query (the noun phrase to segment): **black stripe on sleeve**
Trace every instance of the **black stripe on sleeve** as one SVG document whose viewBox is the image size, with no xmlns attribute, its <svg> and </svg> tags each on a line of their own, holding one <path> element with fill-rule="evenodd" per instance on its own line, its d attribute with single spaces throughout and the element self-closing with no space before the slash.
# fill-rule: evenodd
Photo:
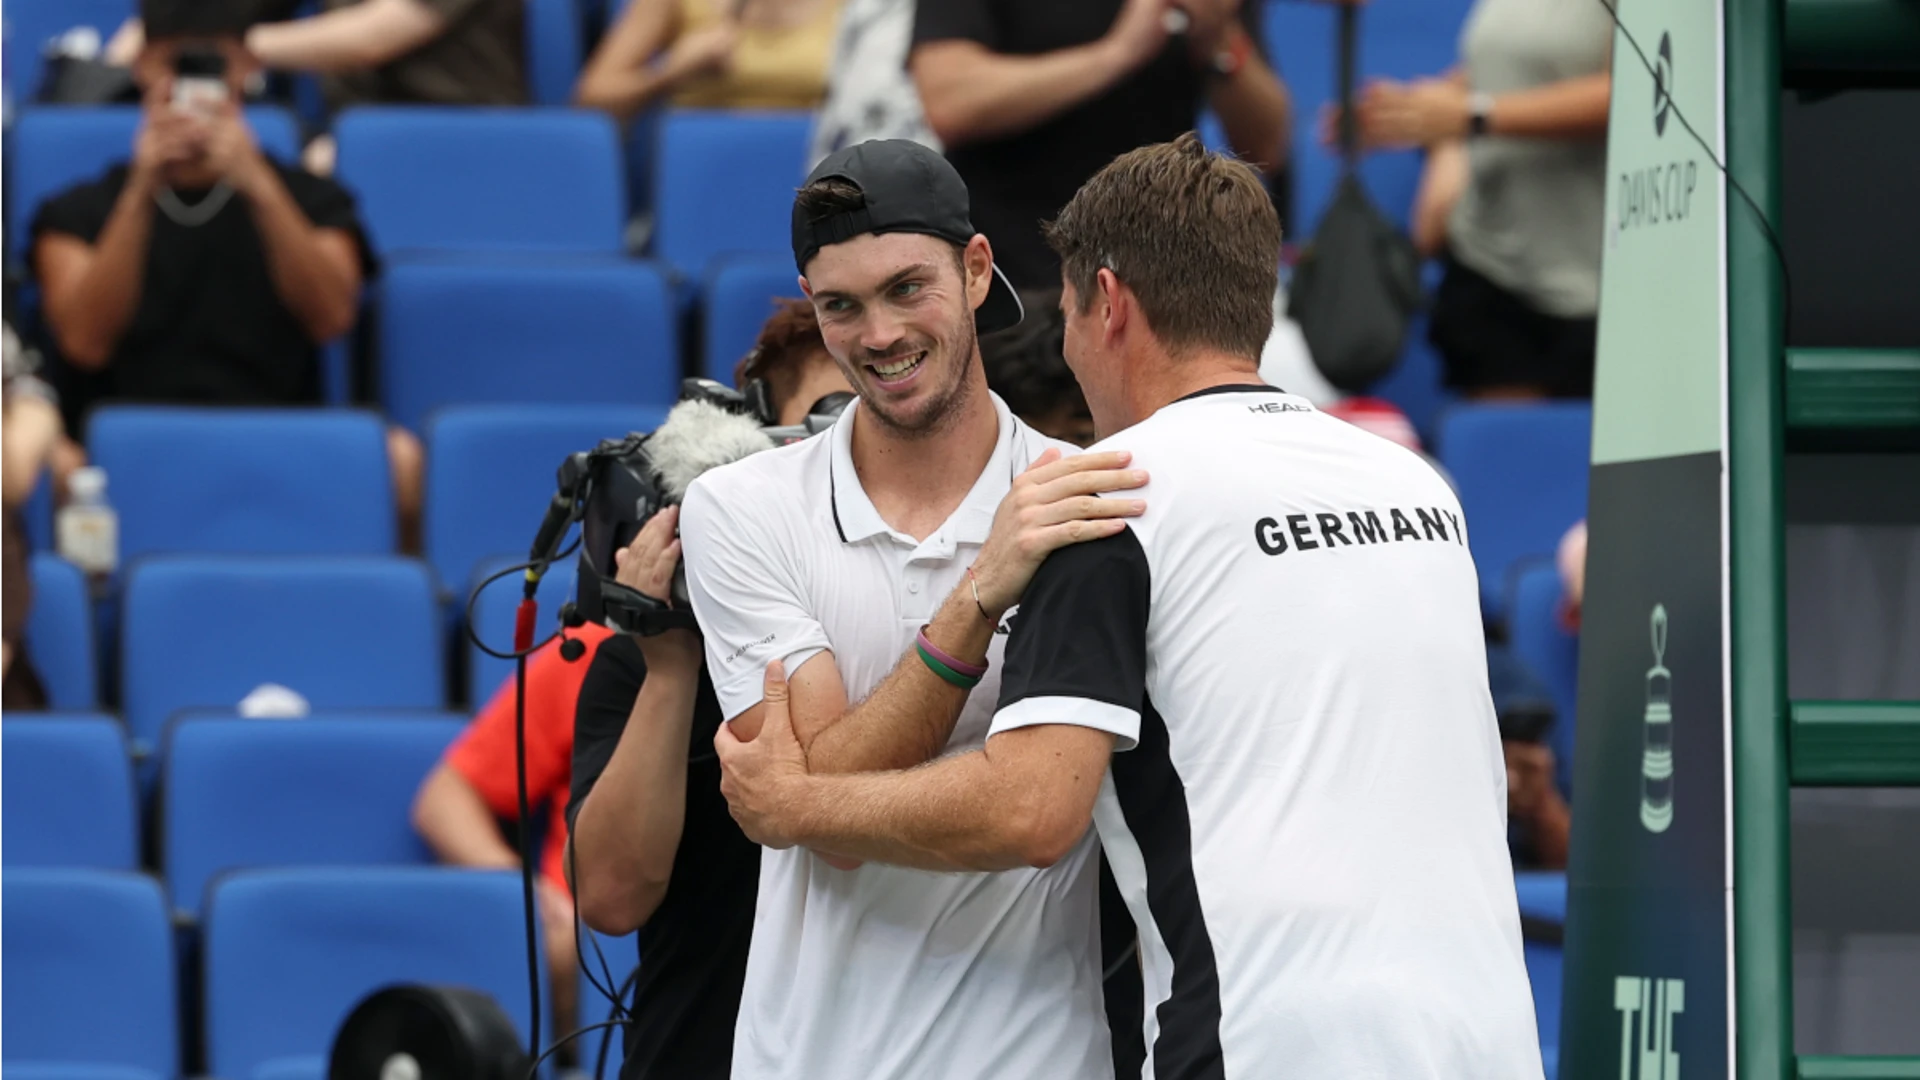
<svg viewBox="0 0 1920 1080">
<path fill-rule="evenodd" d="M 1075 697 L 1103 702 L 1139 712 L 1144 702 L 1150 574 L 1146 556 L 1132 528 L 1113 536 L 1074 545 L 1053 552 L 1038 569 L 1011 621 L 1011 635 L 1004 654 L 999 710 L 1031 697 Z"/>
<path fill-rule="evenodd" d="M 1191 824 L 1184 785 L 1171 759 L 1168 727 L 1150 700 L 1144 703 L 1138 746 L 1130 753 L 1113 755 L 1110 767 L 1118 802 L 1145 864 L 1148 908 L 1172 961 L 1171 995 L 1157 1007 L 1158 1033 L 1151 1050 L 1156 1080 L 1224 1080 L 1224 1061 L 1220 1038 L 1221 996 L 1215 953 L 1200 902 L 1193 865 Z"/>
</svg>

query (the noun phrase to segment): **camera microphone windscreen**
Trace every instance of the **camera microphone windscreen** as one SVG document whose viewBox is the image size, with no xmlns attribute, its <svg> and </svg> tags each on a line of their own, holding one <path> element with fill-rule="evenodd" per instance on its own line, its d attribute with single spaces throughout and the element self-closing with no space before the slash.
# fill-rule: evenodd
<svg viewBox="0 0 1920 1080">
<path fill-rule="evenodd" d="M 647 439 L 646 453 L 658 476 L 666 502 L 678 504 L 693 481 L 708 470 L 737 461 L 773 447 L 774 443 L 754 418 L 703 400 L 693 399 L 681 401 L 669 413 L 663 424 Z"/>
</svg>

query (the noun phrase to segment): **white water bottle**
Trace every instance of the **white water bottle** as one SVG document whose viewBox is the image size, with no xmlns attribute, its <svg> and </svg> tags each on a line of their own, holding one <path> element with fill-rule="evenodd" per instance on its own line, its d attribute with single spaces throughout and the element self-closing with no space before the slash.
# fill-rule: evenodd
<svg viewBox="0 0 1920 1080">
<path fill-rule="evenodd" d="M 118 541 L 117 515 L 106 500 L 107 477 L 104 470 L 94 465 L 75 470 L 69 478 L 70 501 L 58 513 L 56 524 L 57 547 L 61 556 L 91 576 L 112 574 L 117 566 Z"/>
</svg>

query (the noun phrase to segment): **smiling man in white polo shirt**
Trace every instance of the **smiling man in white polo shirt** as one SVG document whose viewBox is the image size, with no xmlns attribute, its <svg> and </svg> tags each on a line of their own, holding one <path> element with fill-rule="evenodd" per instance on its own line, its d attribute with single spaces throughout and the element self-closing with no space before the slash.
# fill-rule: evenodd
<svg viewBox="0 0 1920 1080">
<path fill-rule="evenodd" d="M 1061 460 L 1063 448 L 1018 421 L 987 388 L 975 335 L 1019 322 L 1020 305 L 969 222 L 966 187 L 940 155 L 907 141 L 873 141 L 842 150 L 819 165 L 795 201 L 792 246 L 826 343 L 860 396 L 828 434 L 709 472 L 688 491 L 680 521 L 691 599 L 703 631 L 711 677 L 733 737 L 752 740 L 764 717 L 763 674 L 771 663 L 791 671 L 791 730 L 810 768 L 825 773 L 905 768 L 985 742 L 998 684 L 1002 618 L 1050 549 L 1115 534 L 1143 505 L 1130 498 L 1097 497 L 1144 483 L 1118 452 Z M 926 1080 L 983 1077 L 1107 1080 L 1112 1074 L 1098 963 L 1094 849 L 1085 834 L 1048 867 L 962 875 L 829 860 L 801 848 L 764 854 L 746 982 L 736 1028 L 733 1076 L 754 1080 Z"/>
<path fill-rule="evenodd" d="M 1542 1074 L 1505 839 L 1505 772 L 1488 686 L 1476 580 L 1457 499 L 1421 458 L 1257 380 L 1281 238 L 1270 202 L 1248 167 L 1210 154 L 1190 135 L 1123 155 L 1080 190 L 1048 232 L 1064 262 L 1067 353 L 1103 437 L 1133 450 L 1154 481 L 1138 491 L 1151 509 L 1115 535 L 1056 551 L 1030 582 L 1015 620 L 991 736 L 982 748 L 919 768 L 858 776 L 811 775 L 778 705 L 751 744 L 716 736 L 731 810 L 752 838 L 907 865 L 971 870 L 1045 863 L 1075 849 L 1092 820 L 1140 931 L 1151 1080 L 1538 1080 Z M 777 670 L 768 670 L 767 700 L 786 698 Z M 1000 1075 L 959 1068 L 930 1076 Z"/>
</svg>

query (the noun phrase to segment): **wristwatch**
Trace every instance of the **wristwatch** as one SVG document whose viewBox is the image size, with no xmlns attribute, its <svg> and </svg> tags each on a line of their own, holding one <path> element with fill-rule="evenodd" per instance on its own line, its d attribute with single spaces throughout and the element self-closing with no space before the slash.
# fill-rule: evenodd
<svg viewBox="0 0 1920 1080">
<path fill-rule="evenodd" d="M 1494 104 L 1493 94 L 1483 91 L 1477 91 L 1470 94 L 1468 101 L 1469 116 L 1468 129 L 1469 136 L 1477 137 L 1489 134 L 1490 120 Z"/>
</svg>

